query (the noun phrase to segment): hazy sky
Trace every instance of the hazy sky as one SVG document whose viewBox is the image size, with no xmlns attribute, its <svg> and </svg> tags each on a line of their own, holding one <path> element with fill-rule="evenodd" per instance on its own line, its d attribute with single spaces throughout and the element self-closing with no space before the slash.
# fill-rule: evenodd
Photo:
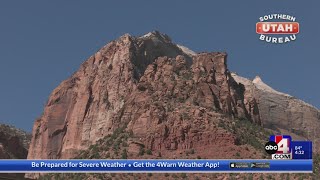
<svg viewBox="0 0 320 180">
<path fill-rule="evenodd" d="M 225 51 L 229 54 L 228 59 L 229 69 L 244 77 L 253 78 L 257 75 L 261 76 L 263 81 L 277 90 L 290 94 L 316 106 L 320 108 L 320 90 L 319 75 L 320 61 L 319 57 L 320 29 L 319 18 L 320 0 L 303 1 L 299 0 L 281 1 L 277 0 L 261 1 L 253 0 L 244 2 L 231 0 L 217 1 L 190 1 L 180 0 L 154 1 L 146 0 L 134 1 L 130 0 L 90 1 L 79 0 L 75 1 L 51 1 L 47 0 L 27 1 L 20 0 L 1 1 L 0 13 L 0 123 L 11 124 L 31 132 L 35 118 L 40 116 L 50 93 L 61 81 L 67 78 L 78 69 L 80 64 L 106 43 L 126 33 L 137 36 L 142 35 L 153 30 L 158 30 L 169 35 L 176 42 L 184 45 L 197 52 L 208 51 Z M 261 15 L 279 13 L 294 15 L 300 24 L 300 31 L 295 42 L 287 44 L 269 44 L 258 40 L 259 35 L 255 33 L 255 25 Z"/>
</svg>

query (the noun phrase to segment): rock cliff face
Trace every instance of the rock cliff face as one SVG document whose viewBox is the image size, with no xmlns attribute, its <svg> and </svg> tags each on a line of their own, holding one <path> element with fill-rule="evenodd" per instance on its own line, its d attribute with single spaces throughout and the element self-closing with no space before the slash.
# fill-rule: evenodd
<svg viewBox="0 0 320 180">
<path fill-rule="evenodd" d="M 239 83 L 243 84 L 245 88 L 245 103 L 247 107 L 251 107 L 247 105 L 250 101 L 256 100 L 257 104 L 256 108 L 259 110 L 262 123 L 264 127 L 272 129 L 276 131 L 280 134 L 291 134 L 300 136 L 300 138 L 305 139 L 311 139 L 314 143 L 313 151 L 320 151 L 319 144 L 320 146 L 320 133 L 319 129 L 320 125 L 320 111 L 316 108 L 311 105 L 304 102 L 294 97 L 284 93 L 279 92 L 275 90 L 263 82 L 261 78 L 258 76 L 252 81 L 248 79 L 242 77 L 232 72 L 232 77 Z"/>
<path fill-rule="evenodd" d="M 242 117 L 247 118 L 247 113 L 242 100 L 231 81 L 226 66 L 226 54 L 222 53 L 203 53 L 195 56 L 191 67 L 187 66 L 187 62 L 183 56 L 177 56 L 176 58 L 160 57 L 155 60 L 155 62 L 148 66 L 144 74 L 140 79 L 137 86 L 138 90 L 133 92 L 126 102 L 122 116 L 118 118 L 125 123 L 128 123 L 128 129 L 132 129 L 135 136 L 139 137 L 142 142 L 149 149 L 158 151 L 167 150 L 182 150 L 201 147 L 204 148 L 214 144 L 218 141 L 222 141 L 234 144 L 234 136 L 218 129 L 215 125 L 222 121 L 227 117 Z"/>
<path fill-rule="evenodd" d="M 174 149 L 183 146 L 190 146 L 194 143 L 202 142 L 183 135 L 188 132 L 197 132 L 200 128 L 195 124 L 191 126 L 189 122 L 185 127 L 179 125 L 181 118 L 173 114 L 174 109 L 182 104 L 197 106 L 216 112 L 217 116 L 225 115 L 232 118 L 246 118 L 260 123 L 259 112 L 253 109 L 246 110 L 244 102 L 243 88 L 234 81 L 226 66 L 226 53 L 206 53 L 196 54 L 182 46 L 175 45 L 168 36 L 157 32 L 153 32 L 140 37 L 133 37 L 127 34 L 114 41 L 110 42 L 82 64 L 79 70 L 71 77 L 63 82 L 52 92 L 46 105 L 42 117 L 35 121 L 28 159 L 65 158 L 71 158 L 79 152 L 124 124 L 126 124 L 138 135 L 145 138 L 146 143 L 155 148 L 169 147 Z M 184 114 L 185 118 L 189 116 L 210 116 L 202 113 L 207 110 L 191 108 Z M 157 134 L 153 136 L 145 136 L 148 131 Z M 160 145 L 164 139 L 168 139 L 165 145 Z M 250 105 L 256 107 L 254 99 Z M 159 105 L 153 105 L 154 101 L 159 101 Z M 165 98 L 170 104 L 163 102 Z M 196 137 L 201 139 L 206 137 Z"/>
</svg>

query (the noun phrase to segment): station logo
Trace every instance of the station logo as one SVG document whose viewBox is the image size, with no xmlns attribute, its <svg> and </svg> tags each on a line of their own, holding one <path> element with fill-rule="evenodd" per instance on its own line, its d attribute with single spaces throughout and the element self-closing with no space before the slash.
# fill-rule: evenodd
<svg viewBox="0 0 320 180">
<path fill-rule="evenodd" d="M 266 42 L 271 43 L 281 43 L 279 44 L 291 42 L 296 40 L 296 36 L 299 32 L 299 24 L 300 23 L 296 22 L 296 17 L 284 14 L 269 14 L 271 15 L 266 15 L 259 18 L 259 22 L 256 23 L 256 33 L 260 35 L 259 39 Z"/>
<path fill-rule="evenodd" d="M 269 140 L 270 141 L 265 144 L 265 150 L 267 153 L 272 155 L 272 159 L 292 159 L 292 155 L 291 140 L 292 142 L 291 136 L 285 135 L 271 135 Z"/>
</svg>

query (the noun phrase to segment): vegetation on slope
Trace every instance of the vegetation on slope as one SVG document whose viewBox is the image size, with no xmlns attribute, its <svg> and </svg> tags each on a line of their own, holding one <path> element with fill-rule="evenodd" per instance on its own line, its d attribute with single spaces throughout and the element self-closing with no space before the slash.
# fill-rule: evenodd
<svg viewBox="0 0 320 180">
<path fill-rule="evenodd" d="M 155 174 L 149 173 L 141 174 L 125 173 L 121 174 L 99 173 L 80 173 L 58 174 L 49 174 L 40 177 L 41 180 L 56 179 L 56 180 L 63 179 L 73 179 L 75 180 L 82 179 L 153 179 L 215 179 L 221 177 L 226 177 L 229 179 L 245 179 L 249 180 L 258 179 L 295 179 L 299 180 L 306 179 L 320 179 L 320 155 L 315 153 L 314 158 L 314 174 L 241 174 L 237 173 L 227 174 L 187 174 L 189 173 L 170 174 L 166 173 L 162 174 Z M 81 151 L 75 159 L 125 159 L 131 156 L 127 153 L 128 145 L 128 140 L 134 137 L 132 133 L 125 130 L 125 126 L 115 130 L 113 134 L 108 135 L 102 139 L 101 139 L 95 144 L 90 146 L 87 150 Z M 257 149 L 257 150 L 261 150 L 269 136 L 272 132 L 261 127 L 244 119 L 237 119 L 232 123 L 221 123 L 218 125 L 235 134 L 237 138 L 237 142 L 239 145 L 248 144 Z M 147 150 L 142 145 L 139 152 L 140 157 L 146 154 L 151 155 L 153 151 Z M 191 154 L 197 153 L 193 149 L 187 152 Z M 155 158 L 159 158 L 158 154 L 154 154 Z M 266 155 L 265 158 L 269 158 Z"/>
</svg>

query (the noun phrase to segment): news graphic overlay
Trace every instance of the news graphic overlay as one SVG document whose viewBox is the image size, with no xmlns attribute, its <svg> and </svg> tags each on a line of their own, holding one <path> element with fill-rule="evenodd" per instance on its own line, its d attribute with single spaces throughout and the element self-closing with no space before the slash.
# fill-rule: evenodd
<svg viewBox="0 0 320 180">
<path fill-rule="evenodd" d="M 271 155 L 272 159 L 282 160 L 287 159 L 287 160 L 294 159 L 312 159 L 312 142 L 310 141 L 293 141 L 290 135 L 273 135 L 271 136 L 270 136 L 269 140 L 270 141 L 265 144 L 265 151 L 269 154 Z"/>
<path fill-rule="evenodd" d="M 291 42 L 296 40 L 296 36 L 299 32 L 300 31 L 300 27 L 298 22 L 296 22 L 296 17 L 292 16 L 293 15 L 281 14 L 270 14 L 268 15 L 260 16 L 259 21 L 261 21 L 256 23 L 256 33 L 260 35 L 259 39 L 268 43 L 281 44 Z"/>
<path fill-rule="evenodd" d="M 272 159 L 292 159 L 291 154 L 291 147 L 290 147 L 292 139 L 291 136 L 285 135 L 277 135 L 275 136 L 270 136 L 269 142 L 275 142 L 275 143 L 277 146 L 278 147 L 276 152 L 272 154 Z"/>
<path fill-rule="evenodd" d="M 257 173 L 263 173 L 265 172 L 280 173 L 284 172 L 289 173 L 308 173 L 312 172 L 312 159 L 290 160 L 277 160 L 265 159 L 261 160 L 255 159 L 250 159 L 246 160 L 240 159 L 236 160 L 218 159 L 203 159 L 199 160 L 185 159 L 168 159 L 164 160 L 156 159 L 131 159 L 133 160 L 125 159 L 85 159 L 74 160 L 0 160 L 0 173 L 147 173 L 157 173 L 155 172 L 164 173 L 236 173 L 240 172 Z"/>
<path fill-rule="evenodd" d="M 36 160 L 26 159 L 28 160 L 16 159 L 0 160 L 0 173 L 237 173 L 241 172 L 248 173 L 313 173 L 312 146 L 312 141 L 293 141 L 290 135 L 271 135 L 269 140 L 265 145 L 265 151 L 271 155 L 272 159 L 72 159 L 42 160 Z"/>
</svg>

